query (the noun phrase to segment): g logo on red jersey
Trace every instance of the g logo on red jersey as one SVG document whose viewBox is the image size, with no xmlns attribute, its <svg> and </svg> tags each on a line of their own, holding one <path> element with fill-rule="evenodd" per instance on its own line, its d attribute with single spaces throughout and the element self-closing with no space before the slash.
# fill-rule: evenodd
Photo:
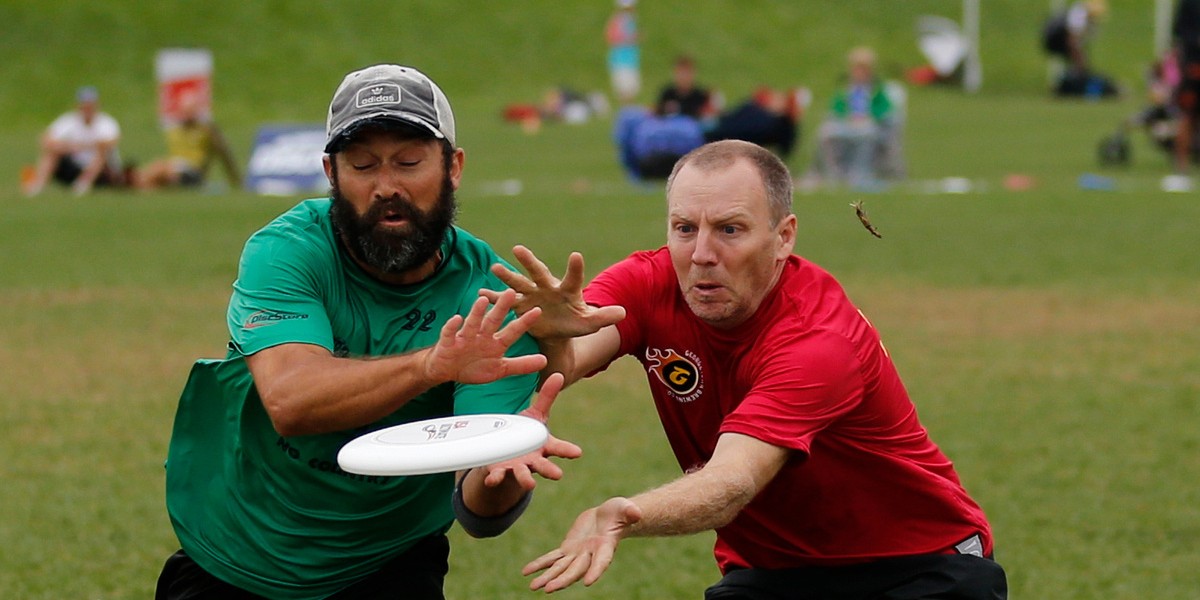
<svg viewBox="0 0 1200 600">
<path fill-rule="evenodd" d="M 661 350 L 652 348 L 647 348 L 646 357 L 649 364 L 647 369 L 653 374 L 677 396 L 686 396 L 696 390 L 700 382 L 700 371 L 696 363 L 672 349 Z M 682 401 L 690 401 L 695 397 L 686 399 L 678 398 Z"/>
</svg>

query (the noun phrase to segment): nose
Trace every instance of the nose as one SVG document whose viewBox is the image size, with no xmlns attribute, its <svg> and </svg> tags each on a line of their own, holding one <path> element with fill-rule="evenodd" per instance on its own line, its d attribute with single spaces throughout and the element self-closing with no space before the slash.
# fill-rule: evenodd
<svg viewBox="0 0 1200 600">
<path fill-rule="evenodd" d="M 711 233 L 705 229 L 701 229 L 696 236 L 691 258 L 692 263 L 699 265 L 711 266 L 717 264 L 717 256 L 715 242 Z"/>
<path fill-rule="evenodd" d="M 389 200 L 395 198 L 406 198 L 404 179 L 399 170 L 390 166 L 384 165 L 381 169 L 375 185 L 375 194 L 377 200 Z"/>
</svg>

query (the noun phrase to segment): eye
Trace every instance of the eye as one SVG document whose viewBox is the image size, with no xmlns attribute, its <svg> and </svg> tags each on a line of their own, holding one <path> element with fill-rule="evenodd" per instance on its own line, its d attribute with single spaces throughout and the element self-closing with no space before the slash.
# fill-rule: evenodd
<svg viewBox="0 0 1200 600">
<path fill-rule="evenodd" d="M 721 227 L 721 232 L 727 235 L 731 235 L 737 233 L 738 229 L 735 225 L 725 225 Z"/>
<path fill-rule="evenodd" d="M 688 224 L 680 223 L 674 225 L 674 229 L 677 233 L 684 234 L 692 234 L 695 230 L 695 226 Z"/>
</svg>

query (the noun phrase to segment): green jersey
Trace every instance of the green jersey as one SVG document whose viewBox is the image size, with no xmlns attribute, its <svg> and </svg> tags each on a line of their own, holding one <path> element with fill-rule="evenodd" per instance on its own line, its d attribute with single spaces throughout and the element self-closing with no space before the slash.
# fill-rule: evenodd
<svg viewBox="0 0 1200 600">
<path fill-rule="evenodd" d="M 466 315 L 481 288 L 504 289 L 488 267 L 501 259 L 484 243 L 456 226 L 447 233 L 438 270 L 424 282 L 400 286 L 384 284 L 367 275 L 339 246 L 330 219 L 330 199 L 305 200 L 253 235 L 245 246 L 228 311 L 231 342 L 226 359 L 197 361 L 180 400 L 166 462 L 167 509 L 184 551 L 205 570 L 234 585 L 269 598 L 323 598 L 359 580 L 424 537 L 444 533 L 452 524 L 453 473 L 404 477 L 361 476 L 340 470 L 335 457 L 343 444 L 364 433 L 405 422 L 447 415 L 491 412 L 514 413 L 527 406 L 537 376 L 512 376 L 486 385 L 445 384 L 424 392 L 384 419 L 354 430 L 284 438 L 275 431 L 258 395 L 243 357 L 282 343 L 316 344 L 341 357 L 369 357 L 391 355 L 434 345 L 444 322 L 454 314 Z M 536 343 L 526 335 L 510 348 L 509 356 L 537 353 Z"/>
</svg>

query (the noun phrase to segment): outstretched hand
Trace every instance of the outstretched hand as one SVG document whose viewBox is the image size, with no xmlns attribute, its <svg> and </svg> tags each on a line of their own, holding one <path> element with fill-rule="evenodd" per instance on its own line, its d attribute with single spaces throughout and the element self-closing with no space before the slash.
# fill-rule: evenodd
<svg viewBox="0 0 1200 600">
<path fill-rule="evenodd" d="M 549 459 L 553 457 L 573 459 L 583 455 L 580 447 L 570 442 L 550 435 L 542 448 L 538 450 L 507 461 L 493 464 L 486 467 L 487 474 L 483 484 L 488 487 L 500 486 L 509 477 L 514 478 L 519 486 L 526 491 L 534 489 L 536 483 L 532 475 L 535 473 L 546 479 L 555 480 L 561 479 L 563 472 L 561 468 Z M 560 373 L 554 373 L 546 379 L 531 406 L 519 414 L 539 420 L 544 424 L 548 421 L 550 410 L 557 396 L 563 387 L 564 379 Z"/>
<path fill-rule="evenodd" d="M 517 294 L 514 308 L 518 314 L 524 315 L 535 309 L 542 310 L 542 317 L 530 326 L 529 333 L 538 339 L 578 337 L 589 334 L 616 323 L 625 317 L 625 309 L 619 306 L 595 307 L 584 302 L 582 295 L 584 264 L 583 256 L 579 252 L 570 253 L 566 272 L 561 280 L 553 276 L 548 267 L 526 247 L 519 245 L 513 248 L 514 255 L 529 276 L 510 270 L 501 264 L 493 264 L 491 271 Z M 497 302 L 503 293 L 484 289 L 479 293 L 493 303 Z"/>
<path fill-rule="evenodd" d="M 516 294 L 509 289 L 490 300 L 495 304 L 488 309 L 489 299 L 481 298 L 477 299 L 466 317 L 454 314 L 442 327 L 438 341 L 426 355 L 425 372 L 430 379 L 437 382 L 455 381 L 470 384 L 488 383 L 511 375 L 534 373 L 546 367 L 545 355 L 537 354 L 506 358 L 505 353 L 540 317 L 540 309 L 532 308 L 501 328 L 505 318 L 515 302 Z"/>
<path fill-rule="evenodd" d="M 543 590 L 548 593 L 563 589 L 581 580 L 588 587 L 598 580 L 612 562 L 618 543 L 629 534 L 629 528 L 642 519 L 641 509 L 632 501 L 622 497 L 616 497 L 582 513 L 577 519 L 558 548 L 532 561 L 524 567 L 522 573 L 527 576 L 542 571 L 530 584 L 530 590 Z"/>
</svg>

